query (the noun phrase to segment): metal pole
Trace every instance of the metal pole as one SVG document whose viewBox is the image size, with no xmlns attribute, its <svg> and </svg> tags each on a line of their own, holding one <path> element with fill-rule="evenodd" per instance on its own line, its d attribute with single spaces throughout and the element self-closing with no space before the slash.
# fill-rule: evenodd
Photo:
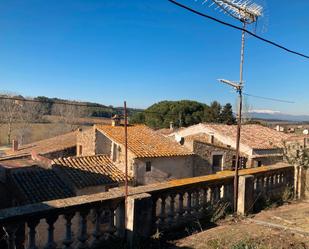
<svg viewBox="0 0 309 249">
<path fill-rule="evenodd" d="M 124 101 L 124 123 L 125 147 L 125 193 L 124 212 L 124 220 L 125 230 L 124 235 L 126 239 L 127 237 L 127 206 L 128 188 L 128 145 L 127 147 L 128 142 L 127 123 L 127 110 L 126 101 Z"/>
<path fill-rule="evenodd" d="M 240 151 L 239 153 L 240 147 L 241 126 L 242 112 L 242 94 L 243 74 L 244 55 L 245 41 L 245 33 L 243 30 L 242 32 L 241 49 L 240 70 L 240 86 L 237 90 L 239 97 L 238 118 L 237 130 L 236 147 L 236 164 L 234 180 L 234 210 L 235 214 L 237 212 L 238 196 L 238 171 L 240 164 Z M 243 29 L 245 29 L 246 25 L 244 21 L 243 24 Z"/>
<path fill-rule="evenodd" d="M 128 150 L 127 146 L 128 142 L 127 140 L 128 136 L 127 131 L 127 112 L 126 101 L 124 101 L 124 119 L 125 137 L 125 199 L 127 199 L 128 193 Z"/>
</svg>

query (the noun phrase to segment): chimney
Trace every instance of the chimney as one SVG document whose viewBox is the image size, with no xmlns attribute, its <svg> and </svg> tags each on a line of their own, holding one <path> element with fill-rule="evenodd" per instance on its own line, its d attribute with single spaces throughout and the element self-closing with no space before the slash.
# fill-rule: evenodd
<svg viewBox="0 0 309 249">
<path fill-rule="evenodd" d="M 173 131 L 174 129 L 174 124 L 172 120 L 170 123 L 170 130 Z"/>
<path fill-rule="evenodd" d="M 16 140 L 12 140 L 12 151 L 14 152 L 18 151 L 18 141 Z"/>
<path fill-rule="evenodd" d="M 115 126 L 119 126 L 120 124 L 121 118 L 120 120 L 119 114 L 118 116 L 117 114 L 113 116 L 112 119 L 112 126 L 114 127 Z"/>
</svg>

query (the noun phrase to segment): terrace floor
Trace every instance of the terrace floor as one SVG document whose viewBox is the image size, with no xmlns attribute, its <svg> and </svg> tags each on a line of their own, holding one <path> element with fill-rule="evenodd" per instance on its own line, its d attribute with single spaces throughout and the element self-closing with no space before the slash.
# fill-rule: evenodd
<svg viewBox="0 0 309 249">
<path fill-rule="evenodd" d="M 217 227 L 191 235 L 185 238 L 172 242 L 171 246 L 165 247 L 172 249 L 180 248 L 187 249 L 269 249 L 309 249 L 309 201 L 303 201 L 305 202 L 294 203 L 276 208 L 272 208 L 261 212 L 251 217 L 244 219 L 236 219 L 231 217 L 219 223 Z"/>
</svg>

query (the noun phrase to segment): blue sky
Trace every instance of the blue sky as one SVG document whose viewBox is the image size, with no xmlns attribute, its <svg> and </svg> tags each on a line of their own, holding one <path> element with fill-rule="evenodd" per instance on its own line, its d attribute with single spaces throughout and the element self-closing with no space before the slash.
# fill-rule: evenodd
<svg viewBox="0 0 309 249">
<path fill-rule="evenodd" d="M 101 0 L 3 0 L 0 4 L 0 90 L 15 92 L 28 96 L 47 96 L 92 101 L 119 106 L 126 99 L 130 107 L 146 107 L 161 100 L 191 99 L 207 103 L 215 100 L 235 104 L 235 96 L 227 86 L 218 84 L 216 79 L 223 78 L 238 80 L 239 76 L 240 32 L 194 15 L 183 10 L 165 0 L 123 0 L 119 1 Z M 246 42 L 246 50 L 244 79 L 246 83 L 245 91 L 252 94 L 295 101 L 295 105 L 250 98 L 246 100 L 253 109 L 267 109 L 296 114 L 309 114 L 309 74 L 309 61 L 270 46 L 249 36 Z M 257 33 L 298 51 L 309 54 L 309 31 L 308 0 L 297 0 L 297 4 L 291 4 L 290 0 L 261 0 L 265 8 L 265 15 L 257 25 Z M 237 21 L 202 5 L 200 1 L 188 0 L 179 1 L 211 15 L 238 25 Z"/>
</svg>

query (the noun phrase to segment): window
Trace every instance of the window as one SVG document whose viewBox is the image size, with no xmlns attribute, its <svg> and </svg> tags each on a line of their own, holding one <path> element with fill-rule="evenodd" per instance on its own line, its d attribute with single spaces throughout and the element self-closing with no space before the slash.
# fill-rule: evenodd
<svg viewBox="0 0 309 249">
<path fill-rule="evenodd" d="M 147 162 L 146 163 L 146 172 L 150 172 L 151 170 L 151 162 L 149 161 Z"/>
<path fill-rule="evenodd" d="M 234 170 L 236 166 L 236 156 L 233 156 L 232 161 L 232 169 Z"/>
<path fill-rule="evenodd" d="M 260 167 L 262 166 L 262 161 L 257 161 L 257 166 Z"/>
<path fill-rule="evenodd" d="M 213 155 L 212 160 L 213 158 L 212 162 L 213 166 L 213 169 L 216 173 L 216 171 L 220 171 L 222 169 L 223 159 L 223 155 Z"/>
</svg>

